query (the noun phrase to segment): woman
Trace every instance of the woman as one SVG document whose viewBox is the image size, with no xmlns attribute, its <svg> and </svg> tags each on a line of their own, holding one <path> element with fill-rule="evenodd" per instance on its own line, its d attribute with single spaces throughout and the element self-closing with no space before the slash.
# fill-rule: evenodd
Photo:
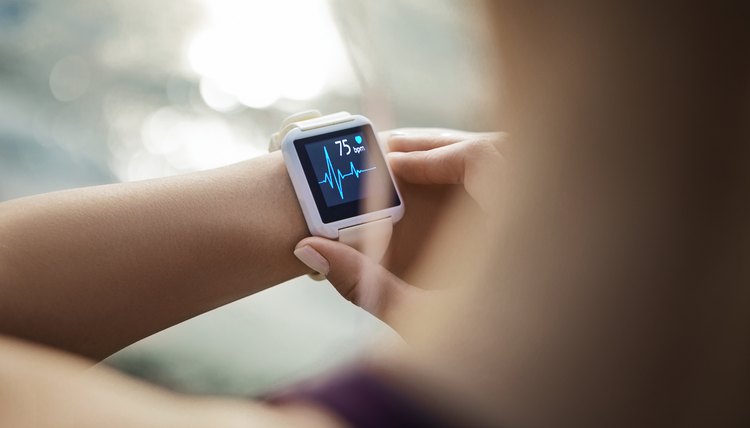
<svg viewBox="0 0 750 428">
<path fill-rule="evenodd" d="M 392 137 L 392 168 L 401 179 L 415 183 L 463 183 L 474 203 L 459 195 L 451 197 L 429 246 L 411 263 L 406 283 L 346 247 L 304 235 L 304 225 L 285 180 L 257 181 L 285 174 L 279 157 L 272 155 L 219 170 L 172 179 L 58 193 L 0 205 L 0 276 L 3 332 L 97 359 L 170 324 L 307 271 L 292 255 L 292 249 L 312 270 L 324 271 L 341 292 L 394 325 L 408 339 L 409 347 L 387 349 L 330 381 L 281 394 L 265 404 L 186 398 L 156 391 L 103 370 L 83 372 L 87 362 L 11 339 L 3 340 L 0 369 L 0 425 L 9 426 L 368 426 L 458 425 L 465 426 L 747 426 L 750 352 L 748 186 L 748 7 L 732 4 L 661 6 L 504 2 L 488 7 L 500 62 L 500 114 L 513 142 L 510 150 L 483 136 L 462 134 L 447 138 Z M 412 212 L 415 198 L 425 198 L 426 208 L 440 199 L 425 188 L 404 195 Z M 250 203 L 267 208 L 258 216 L 246 215 Z M 355 408 L 340 396 L 366 398 Z"/>
</svg>

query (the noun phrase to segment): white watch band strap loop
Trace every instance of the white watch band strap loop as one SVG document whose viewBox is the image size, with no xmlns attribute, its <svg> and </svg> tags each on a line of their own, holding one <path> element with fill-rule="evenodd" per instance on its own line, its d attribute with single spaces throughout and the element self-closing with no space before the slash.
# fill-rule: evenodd
<svg viewBox="0 0 750 428">
<path fill-rule="evenodd" d="M 308 110 L 290 116 L 283 121 L 280 130 L 272 135 L 269 144 L 269 152 L 271 152 L 279 150 L 282 142 L 287 133 L 293 129 L 298 128 L 304 131 L 337 124 L 352 120 L 352 115 L 347 112 L 339 112 L 323 116 L 318 110 Z"/>
<path fill-rule="evenodd" d="M 382 219 L 345 228 L 339 230 L 339 241 L 356 249 L 376 262 L 380 262 L 385 254 L 392 236 L 393 222 L 391 217 Z M 320 273 L 316 272 L 307 275 L 318 282 L 327 278 Z"/>
<path fill-rule="evenodd" d="M 339 230 L 339 241 L 353 247 L 377 262 L 381 261 L 387 249 L 391 238 L 393 227 L 393 222 L 391 217 L 382 219 L 345 228 Z"/>
</svg>

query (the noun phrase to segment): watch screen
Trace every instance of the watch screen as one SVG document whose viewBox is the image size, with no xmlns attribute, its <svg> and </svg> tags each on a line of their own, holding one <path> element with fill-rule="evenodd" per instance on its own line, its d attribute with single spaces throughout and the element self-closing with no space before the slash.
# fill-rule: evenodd
<svg viewBox="0 0 750 428">
<path fill-rule="evenodd" d="M 371 126 L 366 125 L 322 135 L 295 140 L 294 145 L 323 222 L 327 223 L 400 205 L 400 201 Z"/>
</svg>

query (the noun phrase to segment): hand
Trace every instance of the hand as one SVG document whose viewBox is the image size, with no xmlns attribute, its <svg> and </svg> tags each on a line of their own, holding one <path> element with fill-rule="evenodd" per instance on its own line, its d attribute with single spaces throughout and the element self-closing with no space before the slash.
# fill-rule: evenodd
<svg viewBox="0 0 750 428">
<path fill-rule="evenodd" d="M 390 132 L 389 145 L 391 152 L 388 156 L 390 165 L 395 175 L 406 182 L 424 185 L 433 184 L 463 184 L 466 191 L 480 206 L 486 212 L 492 211 L 496 196 L 494 191 L 497 187 L 503 161 L 502 151 L 506 150 L 508 138 L 506 133 L 474 133 L 462 131 L 440 130 L 427 130 L 420 132 L 407 133 L 403 130 Z"/>
<path fill-rule="evenodd" d="M 406 183 L 421 185 L 448 185 L 463 184 L 466 191 L 485 212 L 494 210 L 495 192 L 501 171 L 503 159 L 500 151 L 506 140 L 505 135 L 497 133 L 471 133 L 459 131 L 416 130 L 410 132 L 394 131 L 387 135 L 391 152 L 388 159 L 395 176 Z M 392 326 L 397 323 L 398 314 L 428 297 L 433 291 L 423 290 L 404 281 L 382 266 L 356 250 L 342 243 L 319 237 L 310 237 L 302 240 L 296 246 L 295 255 L 312 270 L 322 273 L 346 299 L 361 307 Z M 418 221 L 434 217 L 435 206 L 417 205 L 415 214 L 409 195 L 405 194 L 407 214 Z M 415 188 L 415 193 L 426 190 L 426 186 Z M 394 234 L 394 246 L 398 246 L 398 234 Z"/>
</svg>

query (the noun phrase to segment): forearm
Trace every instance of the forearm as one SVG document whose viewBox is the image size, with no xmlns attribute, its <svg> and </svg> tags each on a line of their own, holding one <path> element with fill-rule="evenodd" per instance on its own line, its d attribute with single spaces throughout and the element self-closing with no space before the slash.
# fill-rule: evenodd
<svg viewBox="0 0 750 428">
<path fill-rule="evenodd" d="M 274 427 L 301 426 L 329 428 L 342 426 L 323 410 L 308 406 L 288 406 L 277 408 L 249 401 L 182 396 L 130 379 L 105 367 L 90 369 L 86 360 L 0 336 L 0 427 L 74 427 L 78 428 L 106 426 L 110 428 L 129 427 L 183 427 L 187 428 L 218 427 L 248 427 L 253 426 Z"/>
<path fill-rule="evenodd" d="M 308 233 L 280 154 L 276 153 L 220 169 L 159 180 L 86 188 L 21 199 L 0 204 L 0 322 L 0 332 L 44 343 L 95 358 L 101 358 L 141 338 L 201 313 L 304 273 L 305 269 L 292 255 L 294 244 Z"/>
</svg>

